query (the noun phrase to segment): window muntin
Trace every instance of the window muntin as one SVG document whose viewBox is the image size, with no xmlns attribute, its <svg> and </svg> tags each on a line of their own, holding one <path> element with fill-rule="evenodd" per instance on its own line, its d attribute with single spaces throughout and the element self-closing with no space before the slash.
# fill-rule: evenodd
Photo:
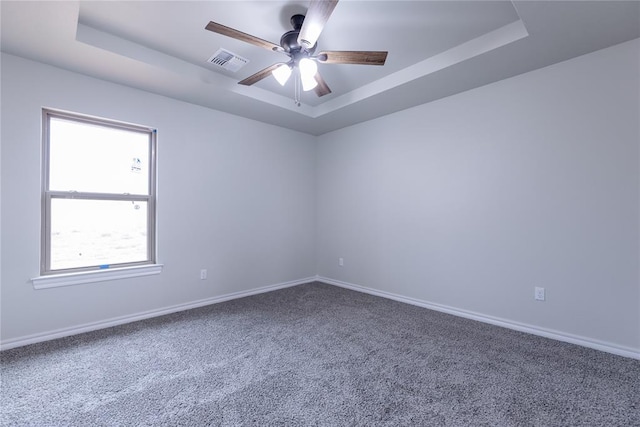
<svg viewBox="0 0 640 427">
<path fill-rule="evenodd" d="M 43 110 L 43 233 L 41 274 L 72 272 L 155 263 L 155 161 L 156 131 L 150 128 L 52 110 Z"/>
</svg>

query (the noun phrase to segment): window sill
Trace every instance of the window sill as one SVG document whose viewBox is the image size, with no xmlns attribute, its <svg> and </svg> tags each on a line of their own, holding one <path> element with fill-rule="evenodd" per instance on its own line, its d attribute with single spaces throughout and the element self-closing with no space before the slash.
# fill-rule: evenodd
<svg viewBox="0 0 640 427">
<path fill-rule="evenodd" d="M 40 276 L 31 279 L 34 289 L 42 289 L 76 285 L 97 282 L 114 280 L 160 274 L 163 268 L 163 264 L 148 265 L 129 267 L 118 268 L 111 270 L 102 270 L 86 272 L 61 274 L 46 276 Z"/>
</svg>

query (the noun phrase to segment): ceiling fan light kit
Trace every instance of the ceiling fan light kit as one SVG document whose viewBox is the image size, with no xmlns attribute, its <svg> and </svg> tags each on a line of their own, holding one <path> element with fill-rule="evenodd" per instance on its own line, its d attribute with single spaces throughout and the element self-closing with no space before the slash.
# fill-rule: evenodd
<svg viewBox="0 0 640 427">
<path fill-rule="evenodd" d="M 270 42 L 212 21 L 207 25 L 205 29 L 270 50 L 288 55 L 291 59 L 286 63 L 276 63 L 246 78 L 238 83 L 249 86 L 254 84 L 271 74 L 277 80 L 280 85 L 284 86 L 293 72 L 297 72 L 294 84 L 295 102 L 299 107 L 299 83 L 304 91 L 315 90 L 317 96 L 323 96 L 332 92 L 318 71 L 317 62 L 329 64 L 345 64 L 384 65 L 387 55 L 387 51 L 324 51 L 314 56 L 319 36 L 337 4 L 339 0 L 311 0 L 306 16 L 298 14 L 291 17 L 291 22 L 293 29 L 283 34 L 280 41 L 280 46 Z"/>
<path fill-rule="evenodd" d="M 300 73 L 303 89 L 303 91 L 308 91 L 314 89 L 317 85 L 315 78 L 316 73 L 317 75 L 317 66 L 315 61 L 306 57 L 301 59 L 298 65 Z"/>
<path fill-rule="evenodd" d="M 285 85 L 292 73 L 292 69 L 290 65 L 283 63 L 276 68 L 272 71 L 272 74 L 279 84 L 283 86 Z"/>
</svg>

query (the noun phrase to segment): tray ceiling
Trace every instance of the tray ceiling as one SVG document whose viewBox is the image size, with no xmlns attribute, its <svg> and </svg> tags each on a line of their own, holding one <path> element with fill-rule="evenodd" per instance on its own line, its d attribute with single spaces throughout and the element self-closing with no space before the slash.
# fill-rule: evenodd
<svg viewBox="0 0 640 427">
<path fill-rule="evenodd" d="M 306 12 L 307 2 L 257 1 L 91 1 L 1 2 L 2 32 L 2 51 L 70 70 L 208 107 L 316 135 L 454 94 L 635 38 L 640 37 L 640 3 L 605 1 L 536 2 L 482 1 L 358 1 L 340 0 L 318 41 L 318 50 L 387 50 L 389 54 L 385 66 L 319 64 L 319 70 L 333 93 L 318 98 L 313 91 L 302 94 L 302 106 L 294 105 L 292 81 L 283 87 L 269 77 L 250 87 L 238 85 L 238 81 L 274 63 L 286 61 L 288 57 L 203 29 L 210 20 L 278 44 L 282 34 L 291 29 L 290 16 Z M 237 73 L 208 64 L 208 59 L 221 47 L 249 60 Z"/>
</svg>

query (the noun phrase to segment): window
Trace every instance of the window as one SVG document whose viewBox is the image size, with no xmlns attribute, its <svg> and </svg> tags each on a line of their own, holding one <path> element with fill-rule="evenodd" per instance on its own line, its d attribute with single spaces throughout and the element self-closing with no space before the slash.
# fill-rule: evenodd
<svg viewBox="0 0 640 427">
<path fill-rule="evenodd" d="M 41 275 L 106 269 L 155 263 L 155 185 L 156 131 L 151 128 L 70 113 L 44 109 L 43 114 L 43 206 Z"/>
</svg>

